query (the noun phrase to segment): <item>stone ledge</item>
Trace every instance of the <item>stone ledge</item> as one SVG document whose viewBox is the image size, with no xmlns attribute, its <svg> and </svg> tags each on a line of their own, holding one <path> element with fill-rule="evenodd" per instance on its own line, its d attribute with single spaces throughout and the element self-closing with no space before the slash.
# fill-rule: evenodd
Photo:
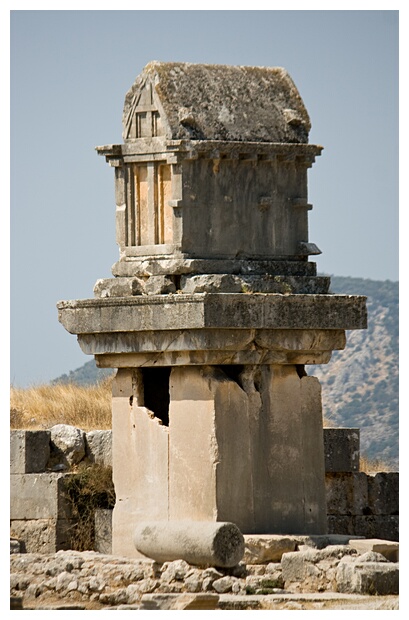
<svg viewBox="0 0 409 620">
<path fill-rule="evenodd" d="M 251 329 L 336 329 L 340 330 L 365 329 L 367 324 L 366 298 L 362 296 L 336 295 L 294 295 L 268 294 L 198 293 L 189 295 L 159 295 L 118 298 L 90 299 L 70 301 L 62 301 L 57 304 L 59 320 L 68 331 L 74 334 L 151 331 L 156 330 L 218 328 Z"/>
<path fill-rule="evenodd" d="M 96 298 L 120 297 L 129 297 L 141 295 L 149 295 L 170 294 L 180 292 L 185 294 L 206 293 L 258 293 L 297 294 L 328 294 L 330 278 L 325 276 L 320 276 L 262 275 L 241 275 L 224 273 L 222 274 L 215 274 L 183 275 L 178 278 L 174 276 L 160 275 L 152 275 L 148 277 L 126 277 L 99 279 L 94 286 L 94 293 Z"/>
<path fill-rule="evenodd" d="M 147 252 L 144 257 L 122 259 L 113 265 L 112 274 L 116 277 L 146 277 L 158 275 L 170 275 L 175 276 L 190 275 L 222 274 L 251 275 L 294 276 L 317 276 L 316 263 L 304 261 L 288 260 L 219 258 L 193 258 L 183 254 L 179 256 L 159 256 L 152 258 Z"/>
<path fill-rule="evenodd" d="M 297 551 L 300 546 L 307 546 L 313 549 L 322 549 L 329 545 L 349 545 L 350 541 L 362 537 L 350 535 L 291 535 L 269 534 L 244 534 L 245 546 L 245 550 L 243 560 L 246 564 L 263 564 L 267 562 L 280 562 L 284 553 Z"/>
</svg>

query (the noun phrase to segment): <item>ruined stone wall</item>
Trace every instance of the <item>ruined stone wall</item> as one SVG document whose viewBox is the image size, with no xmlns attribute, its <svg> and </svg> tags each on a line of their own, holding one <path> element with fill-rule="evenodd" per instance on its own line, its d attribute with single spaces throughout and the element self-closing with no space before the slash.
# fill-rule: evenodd
<svg viewBox="0 0 409 620">
<path fill-rule="evenodd" d="M 72 514 L 65 498 L 66 481 L 71 474 L 69 468 L 82 462 L 97 463 L 107 466 L 111 466 L 111 431 L 93 431 L 86 433 L 80 429 L 64 425 L 58 425 L 51 430 L 43 431 L 15 430 L 10 432 L 11 452 L 11 510 L 10 521 L 12 537 L 24 542 L 25 551 L 35 553 L 52 553 L 60 549 L 69 549 L 69 532 L 72 521 Z M 397 541 L 399 537 L 399 507 L 398 492 L 399 476 L 398 472 L 369 474 L 359 471 L 359 431 L 355 429 L 324 429 L 328 534 L 362 536 Z M 111 532 L 112 510 L 100 510 L 96 514 L 96 548 L 103 553 L 111 553 Z"/>
</svg>

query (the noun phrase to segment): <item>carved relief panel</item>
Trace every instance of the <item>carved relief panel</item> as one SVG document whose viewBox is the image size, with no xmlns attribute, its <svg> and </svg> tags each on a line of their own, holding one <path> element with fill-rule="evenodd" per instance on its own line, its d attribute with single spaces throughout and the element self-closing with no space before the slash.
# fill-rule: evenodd
<svg viewBox="0 0 409 620">
<path fill-rule="evenodd" d="M 124 232 L 124 246 L 128 247 L 163 244 L 173 244 L 173 208 L 168 204 L 172 197 L 171 186 L 171 166 L 167 164 L 158 162 L 149 162 L 142 164 L 132 164 L 126 167 L 126 198 Z"/>
<path fill-rule="evenodd" d="M 125 140 L 132 140 L 142 138 L 147 138 L 160 136 L 164 134 L 163 128 L 159 112 L 153 96 L 152 85 L 148 83 L 143 90 L 137 93 L 133 101 L 126 120 L 124 136 Z"/>
</svg>

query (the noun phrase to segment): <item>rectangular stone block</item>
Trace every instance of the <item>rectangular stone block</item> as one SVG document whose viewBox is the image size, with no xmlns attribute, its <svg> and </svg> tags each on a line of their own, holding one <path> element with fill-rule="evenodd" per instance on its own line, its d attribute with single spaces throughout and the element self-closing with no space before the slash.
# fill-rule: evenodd
<svg viewBox="0 0 409 620">
<path fill-rule="evenodd" d="M 280 562 L 284 553 L 296 551 L 297 541 L 296 537 L 277 535 L 260 535 L 254 534 L 244 536 L 245 544 L 245 550 L 243 558 L 243 562 L 247 564 L 265 564 L 269 562 Z"/>
<path fill-rule="evenodd" d="M 91 430 L 85 434 L 86 444 L 86 457 L 92 462 L 108 467 L 112 467 L 112 430 Z"/>
<path fill-rule="evenodd" d="M 10 473 L 15 474 L 37 473 L 45 471 L 46 466 L 50 455 L 50 431 L 36 430 L 10 430 Z"/>
<path fill-rule="evenodd" d="M 399 542 L 392 542 L 388 540 L 376 539 L 359 539 L 357 540 L 351 540 L 349 544 L 357 550 L 361 554 L 371 551 L 382 554 L 389 562 L 399 562 Z"/>
<path fill-rule="evenodd" d="M 329 473 L 342 472 L 355 472 L 359 471 L 360 448 L 360 431 L 356 428 L 324 428 L 324 442 L 325 464 L 325 471 Z"/>
<path fill-rule="evenodd" d="M 332 329 L 340 330 L 365 329 L 367 322 L 365 298 L 361 296 L 297 294 L 282 295 L 266 294 L 247 295 L 242 293 L 220 294 L 208 294 L 148 296 L 137 296 L 118 299 L 111 298 L 62 301 L 57 304 L 60 322 L 70 333 L 81 334 L 183 329 L 222 328 L 233 329 Z"/>
<path fill-rule="evenodd" d="M 336 584 L 337 592 L 376 595 L 386 595 L 397 594 L 399 591 L 399 566 L 397 563 L 379 562 L 367 562 L 360 564 L 357 562 L 344 562 L 340 561 L 336 571 Z"/>
<path fill-rule="evenodd" d="M 141 557 L 132 544 L 134 524 L 143 520 L 159 520 L 168 518 L 168 427 L 146 407 L 142 406 L 144 402 L 144 393 L 143 378 L 140 372 L 125 369 L 118 371 L 113 383 L 113 399 L 112 404 L 113 418 L 112 441 L 113 467 L 113 479 L 116 496 L 116 503 L 113 516 L 113 534 L 112 549 L 114 554 L 130 557 Z"/>
<path fill-rule="evenodd" d="M 36 474 L 12 474 L 10 478 L 10 508 L 11 512 L 10 517 L 13 520 L 50 519 L 71 519 L 71 514 L 70 507 L 66 497 L 66 479 L 72 474 L 58 474 L 48 473 Z"/>
<path fill-rule="evenodd" d="M 95 509 L 95 535 L 94 550 L 100 553 L 107 554 L 112 554 L 112 509 Z"/>
<path fill-rule="evenodd" d="M 170 518 L 175 520 L 186 518 L 194 520 L 228 520 L 225 509 L 226 504 L 237 509 L 235 523 L 241 528 L 251 527 L 246 517 L 251 499 L 251 490 L 249 486 L 250 467 L 246 468 L 242 466 L 248 462 L 249 457 L 248 434 L 245 430 L 246 425 L 247 404 L 245 395 L 235 382 L 229 380 L 225 374 L 215 369 L 198 369 L 186 367 L 173 369 L 171 375 L 170 436 L 170 475 L 169 480 Z M 234 465 L 243 468 L 242 488 L 240 493 L 237 485 L 227 484 L 228 473 Z M 234 434 L 229 444 L 226 440 L 229 428 Z M 236 438 L 239 443 L 240 449 L 234 448 Z M 236 418 L 235 425 L 231 425 L 231 416 Z"/>
<path fill-rule="evenodd" d="M 171 373 L 170 402 L 169 496 L 170 518 L 180 519 L 233 521 L 245 534 L 296 533 L 326 533 L 323 438 L 320 385 L 315 377 L 299 376 L 294 366 L 263 366 L 256 377 L 252 369 L 243 371 L 238 378 L 227 366 L 225 371 L 213 368 L 174 368 Z M 292 460 L 292 468 L 288 468 L 289 454 Z M 307 418 L 308 424 L 300 423 Z"/>
<path fill-rule="evenodd" d="M 368 476 L 363 472 L 356 472 L 352 473 L 327 473 L 325 478 L 327 509 L 327 515 L 359 515 L 366 514 L 368 510 Z"/>
<path fill-rule="evenodd" d="M 31 519 L 27 520 L 11 520 L 11 532 L 14 538 L 20 540 L 21 553 L 41 553 L 48 554 L 55 553 L 60 550 L 66 550 L 72 548 L 71 539 L 71 529 L 73 525 L 73 521 L 62 519 Z"/>
<path fill-rule="evenodd" d="M 354 535 L 354 518 L 350 515 L 329 515 L 327 520 L 328 524 L 328 533 L 331 534 Z"/>
<path fill-rule="evenodd" d="M 371 514 L 378 515 L 399 515 L 399 472 L 386 473 L 388 472 L 382 472 L 368 476 L 368 485 L 369 505 Z"/>
<path fill-rule="evenodd" d="M 369 539 L 375 538 L 379 538 L 391 541 L 399 541 L 399 515 L 366 515 L 364 516 L 357 516 L 353 517 L 353 525 L 354 533 Z"/>
</svg>

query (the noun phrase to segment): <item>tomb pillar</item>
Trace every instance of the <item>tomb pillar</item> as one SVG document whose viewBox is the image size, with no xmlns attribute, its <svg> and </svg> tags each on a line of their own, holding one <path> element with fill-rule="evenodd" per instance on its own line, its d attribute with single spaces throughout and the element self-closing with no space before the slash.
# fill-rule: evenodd
<svg viewBox="0 0 409 620">
<path fill-rule="evenodd" d="M 113 474 L 116 496 L 113 520 L 113 553 L 136 557 L 132 534 L 137 523 L 158 522 L 234 522 L 244 534 L 326 534 L 326 511 L 321 388 L 310 367 L 330 361 L 332 352 L 346 347 L 345 330 L 366 329 L 366 300 L 363 296 L 331 295 L 329 277 L 319 275 L 311 257 L 321 252 L 308 236 L 307 172 L 323 148 L 308 142 L 310 119 L 296 87 L 285 69 L 153 62 L 146 66 L 126 95 L 123 116 L 123 144 L 96 147 L 116 172 L 117 241 L 120 247 L 119 259 L 112 268 L 112 278 L 98 279 L 91 299 L 58 302 L 59 320 L 70 333 L 76 334 L 83 352 L 94 356 L 98 367 L 118 369 L 113 384 Z"/>
</svg>

